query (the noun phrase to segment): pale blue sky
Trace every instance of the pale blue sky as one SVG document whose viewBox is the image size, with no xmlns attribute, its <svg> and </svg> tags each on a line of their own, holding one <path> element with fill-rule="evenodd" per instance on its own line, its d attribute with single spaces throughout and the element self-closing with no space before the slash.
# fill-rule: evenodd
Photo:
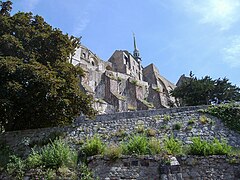
<svg viewBox="0 0 240 180">
<path fill-rule="evenodd" d="M 83 36 L 82 43 L 88 47 L 102 59 L 107 60 L 116 49 L 133 51 L 133 44 L 132 31 L 136 34 L 137 43 L 142 59 L 143 67 L 153 62 L 159 69 L 160 73 L 175 84 L 181 74 L 188 74 L 191 70 L 198 77 L 209 75 L 214 78 L 223 77 L 229 78 L 232 83 L 240 86 L 240 4 L 240 0 L 133 0 L 31 0 L 13 0 L 13 12 L 22 11 L 26 12 L 31 11 L 35 14 L 43 16 L 46 21 L 54 27 L 60 28 L 63 32 L 77 36 Z"/>
</svg>

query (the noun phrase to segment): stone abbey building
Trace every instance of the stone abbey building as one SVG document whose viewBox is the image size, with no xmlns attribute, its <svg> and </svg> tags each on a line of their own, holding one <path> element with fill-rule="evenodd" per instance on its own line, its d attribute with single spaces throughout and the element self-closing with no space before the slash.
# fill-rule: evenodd
<svg viewBox="0 0 240 180">
<path fill-rule="evenodd" d="M 138 110 L 143 110 L 163 108 L 167 108 L 176 106 L 176 102 L 174 98 L 170 96 L 170 91 L 174 89 L 176 86 L 161 75 L 155 65 L 151 64 L 146 67 L 142 67 L 139 50 L 137 48 L 135 36 L 134 37 L 134 50 L 132 54 L 125 50 L 116 50 L 109 59 L 107 62 L 102 60 L 88 48 L 82 45 L 76 50 L 75 54 L 71 59 L 71 63 L 82 68 L 86 75 L 81 79 L 80 86 L 83 91 L 89 94 L 92 94 L 95 100 L 94 107 L 100 113 L 107 113 Z"/>
</svg>

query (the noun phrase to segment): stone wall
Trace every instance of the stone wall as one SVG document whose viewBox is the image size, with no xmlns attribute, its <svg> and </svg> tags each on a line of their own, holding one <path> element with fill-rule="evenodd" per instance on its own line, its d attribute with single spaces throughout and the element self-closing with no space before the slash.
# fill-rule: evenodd
<svg viewBox="0 0 240 180">
<path fill-rule="evenodd" d="M 223 138 L 227 140 L 229 144 L 235 147 L 240 147 L 240 134 L 230 130 L 217 118 L 199 113 L 197 110 L 201 108 L 205 108 L 207 106 L 202 106 L 198 107 L 191 107 L 164 109 L 119 113 L 97 116 L 95 120 L 87 120 L 84 116 L 77 119 L 71 126 L 50 128 L 38 129 L 21 131 L 7 132 L 1 134 L 0 141 L 4 141 L 17 152 L 20 149 L 30 151 L 31 147 L 29 144 L 33 144 L 44 139 L 48 139 L 48 137 L 57 132 L 64 133 L 67 139 L 74 144 L 76 142 L 82 141 L 84 142 L 86 138 L 98 134 L 105 142 L 112 143 L 116 143 L 122 139 L 122 135 L 136 134 L 139 127 L 145 130 L 150 129 L 155 130 L 155 137 L 160 139 L 169 136 L 173 135 L 187 144 L 191 143 L 191 138 L 194 137 L 199 136 L 204 139 L 211 139 L 215 138 L 221 139 Z M 180 129 L 175 129 L 177 123 L 180 127 Z M 202 118 L 206 120 L 206 122 L 202 122 Z"/>
<path fill-rule="evenodd" d="M 154 136 L 161 139 L 172 135 L 177 138 L 182 140 L 186 144 L 191 143 L 191 137 L 199 136 L 204 139 L 223 138 L 227 140 L 229 144 L 235 147 L 240 147 L 240 134 L 230 130 L 218 119 L 214 117 L 200 113 L 196 110 L 206 108 L 206 106 L 191 107 L 164 109 L 130 112 L 119 113 L 97 116 L 95 120 L 88 120 L 83 116 L 78 118 L 71 126 L 37 129 L 21 131 L 6 132 L 0 135 L 0 142 L 4 142 L 14 150 L 18 154 L 25 156 L 28 154 L 35 143 L 41 143 L 47 140 L 55 134 L 62 134 L 75 148 L 79 148 L 81 142 L 85 142 L 86 138 L 98 134 L 106 143 L 117 143 L 123 139 L 122 135 L 137 134 L 139 126 L 145 130 L 149 129 L 156 130 Z M 115 162 L 111 162 L 109 159 L 97 157 L 89 158 L 89 167 L 93 169 L 96 175 L 101 177 L 100 179 L 163 179 L 167 180 L 174 179 L 236 179 L 240 178 L 239 171 L 240 167 L 239 162 L 239 158 L 231 158 L 224 156 L 215 156 L 207 157 L 189 156 L 176 158 L 170 157 L 170 164 L 166 164 L 166 160 L 156 157 L 145 156 L 140 158 L 127 156 L 119 159 Z M 176 129 L 176 123 L 181 127 Z"/>
<path fill-rule="evenodd" d="M 166 160 L 161 157 L 155 156 L 143 156 L 139 157 L 129 156 L 124 156 L 114 161 L 102 157 L 96 156 L 89 159 L 89 168 L 93 170 L 95 176 L 101 179 L 117 179 L 129 179 L 146 180 L 150 179 L 153 180 L 157 179 L 168 180 L 190 180 L 188 179 L 198 180 L 209 179 L 218 180 L 222 179 L 227 180 L 235 180 L 240 179 L 240 158 L 236 157 L 216 156 L 211 156 L 207 157 L 201 156 L 193 156 L 173 157 L 169 157 L 169 161 L 166 165 Z"/>
</svg>

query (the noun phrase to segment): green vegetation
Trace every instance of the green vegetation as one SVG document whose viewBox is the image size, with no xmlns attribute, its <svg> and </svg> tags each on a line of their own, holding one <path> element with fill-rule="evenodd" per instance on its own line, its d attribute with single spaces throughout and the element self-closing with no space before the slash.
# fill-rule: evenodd
<svg viewBox="0 0 240 180">
<path fill-rule="evenodd" d="M 24 174 L 24 170 L 26 166 L 26 165 L 22 159 L 21 158 L 14 155 L 12 155 L 12 157 L 11 155 L 8 163 L 7 166 L 7 173 L 14 177 L 16 177 L 18 179 L 22 179 Z"/>
<path fill-rule="evenodd" d="M 217 117 L 223 121 L 226 126 L 235 131 L 240 132 L 240 105 L 232 104 L 222 104 L 224 105 L 215 106 L 211 106 L 207 108 L 209 109 L 203 110 L 203 112 L 208 113 L 212 115 Z"/>
<path fill-rule="evenodd" d="M 181 102 L 180 100 L 181 105 L 187 105 L 191 106 L 198 105 L 206 105 L 210 103 L 210 101 L 211 101 L 217 98 L 219 102 L 230 101 L 239 101 L 240 99 L 240 88 L 235 85 L 232 85 L 227 78 L 213 80 L 210 76 L 206 76 L 201 79 L 197 79 L 190 71 L 190 77 L 185 77 L 181 85 L 174 89 L 171 93 L 175 98 L 181 99 Z"/>
<path fill-rule="evenodd" d="M 208 122 L 208 120 L 206 116 L 205 115 L 201 115 L 203 116 L 200 116 L 199 121 L 203 124 L 209 123 Z"/>
<path fill-rule="evenodd" d="M 99 154 L 103 154 L 104 150 L 105 150 L 106 146 L 99 137 L 95 135 L 95 136 L 90 139 L 87 139 L 86 143 L 85 143 L 81 149 L 82 152 L 87 156 L 91 156 Z"/>
<path fill-rule="evenodd" d="M 56 169 L 63 166 L 72 167 L 74 167 L 76 165 L 77 161 L 77 153 L 71 150 L 70 148 L 63 140 L 59 139 L 48 144 L 42 148 L 40 152 L 37 152 L 33 150 L 31 154 L 29 156 L 27 160 L 28 164 L 28 166 L 32 168 L 36 167 L 43 166 L 47 168 Z"/>
<path fill-rule="evenodd" d="M 5 159 L 4 166 L 1 167 L 1 172 L 5 171 L 9 176 L 10 179 L 23 179 L 24 174 L 30 170 L 33 174 L 35 179 L 56 179 L 57 176 L 63 178 L 68 177 L 72 179 L 77 179 L 77 152 L 71 149 L 67 143 L 60 139 L 58 139 L 44 146 L 37 151 L 33 150 L 27 158 L 23 159 L 6 150 L 6 147 L 3 153 L 0 154 L 0 159 L 2 159 L 2 156 L 6 155 L 9 157 Z M 0 152 L 3 152 L 2 147 Z"/>
<path fill-rule="evenodd" d="M 115 144 L 111 144 L 108 148 L 107 147 L 104 153 L 105 156 L 112 160 L 114 160 L 121 157 L 123 149 L 122 148 L 122 147 Z"/>
<path fill-rule="evenodd" d="M 177 123 L 173 125 L 173 130 L 180 130 L 182 126 L 182 124 L 181 123 Z"/>
<path fill-rule="evenodd" d="M 138 86 L 138 81 L 137 80 L 134 80 L 130 81 L 132 84 L 136 86 L 137 84 Z"/>
<path fill-rule="evenodd" d="M 188 125 L 191 125 L 195 123 L 195 119 L 191 119 L 188 121 Z"/>
<path fill-rule="evenodd" d="M 144 128 L 145 130 L 144 125 L 140 124 L 139 124 L 135 129 L 137 133 L 144 133 Z"/>
<path fill-rule="evenodd" d="M 192 144 L 188 145 L 184 145 L 181 141 L 173 137 L 173 135 L 164 139 L 162 143 L 158 138 L 147 137 L 146 133 L 140 135 L 130 135 L 125 141 L 120 144 L 113 144 L 107 145 L 97 136 L 95 136 L 85 142 L 80 150 L 81 156 L 79 156 L 81 162 L 81 166 L 77 166 L 77 155 L 76 151 L 72 150 L 66 142 L 61 139 L 58 139 L 42 147 L 38 150 L 32 150 L 31 154 L 25 159 L 23 159 L 10 153 L 6 148 L 1 148 L 0 151 L 5 153 L 0 154 L 0 159 L 3 159 L 2 156 L 9 156 L 5 161 L 5 165 L 1 167 L 1 171 L 4 171 L 9 174 L 9 178 L 22 179 L 25 173 L 31 170 L 35 179 L 64 179 L 68 178 L 73 179 L 94 179 L 92 172 L 87 167 L 84 163 L 85 158 L 94 155 L 103 155 L 114 161 L 122 156 L 122 154 L 127 155 L 150 155 L 161 154 L 168 164 L 168 155 L 176 155 L 189 154 L 205 156 L 210 155 L 229 155 L 229 162 L 234 163 L 238 162 L 233 158 L 240 155 L 239 149 L 233 149 L 224 141 L 216 139 L 209 141 L 203 140 L 198 137 L 192 138 Z"/>
<path fill-rule="evenodd" d="M 165 113 L 164 117 L 164 121 L 168 121 L 172 118 L 171 117 L 170 115 L 166 115 Z"/>
<path fill-rule="evenodd" d="M 156 135 L 157 131 L 153 129 L 149 128 L 148 128 L 145 133 L 146 133 L 147 136 L 152 137 Z"/>
<path fill-rule="evenodd" d="M 176 139 L 172 136 L 171 137 L 165 138 L 164 143 L 164 149 L 168 154 L 179 155 L 177 154 L 182 154 L 183 152 L 183 147 L 182 142 Z"/>
<path fill-rule="evenodd" d="M 128 142 L 123 143 L 122 146 L 123 150 L 123 154 L 133 154 L 142 155 L 147 154 L 149 153 L 148 140 L 145 136 L 141 135 L 136 135 L 132 137 L 128 140 Z"/>
<path fill-rule="evenodd" d="M 38 128 L 62 125 L 69 124 L 81 113 L 91 116 L 95 116 L 95 111 L 91 106 L 93 101 L 92 97 L 85 94 L 80 90 L 79 83 L 79 77 L 84 75 L 83 71 L 80 67 L 76 67 L 69 63 L 69 58 L 75 52 L 75 48 L 79 46 L 79 39 L 67 34 L 63 34 L 61 30 L 57 29 L 46 23 L 42 17 L 38 15 L 34 16 L 30 13 L 19 12 L 11 16 L 10 14 L 12 2 L 9 1 L 0 3 L 1 8 L 0 15 L 0 94 L 0 125 L 7 131 L 34 128 Z"/>
<path fill-rule="evenodd" d="M 225 141 L 220 142 L 219 140 L 215 138 L 213 141 L 209 141 L 203 140 L 198 137 L 193 137 L 192 140 L 193 144 L 190 145 L 189 154 L 198 155 L 205 155 L 203 156 L 212 155 L 225 155 L 230 154 L 231 150 L 231 146 L 227 145 Z"/>
</svg>

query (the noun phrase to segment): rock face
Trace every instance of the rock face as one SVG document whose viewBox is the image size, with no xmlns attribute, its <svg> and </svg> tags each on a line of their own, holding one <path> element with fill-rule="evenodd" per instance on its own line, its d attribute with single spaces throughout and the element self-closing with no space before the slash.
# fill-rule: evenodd
<svg viewBox="0 0 240 180">
<path fill-rule="evenodd" d="M 176 107 L 176 102 L 174 98 L 170 96 L 170 91 L 174 89 L 176 86 L 165 78 L 161 76 L 155 65 L 151 64 L 144 68 L 141 66 L 141 59 L 139 56 L 139 52 L 135 47 L 133 55 L 125 50 L 116 50 L 108 61 L 103 61 L 86 47 L 82 45 L 76 51 L 75 55 L 71 59 L 71 63 L 84 69 L 86 75 L 81 80 L 80 86 L 82 90 L 89 94 L 92 94 L 96 100 L 94 104 L 95 109 L 101 114 L 104 113 L 118 112 L 138 110 L 142 110 Z"/>
</svg>

